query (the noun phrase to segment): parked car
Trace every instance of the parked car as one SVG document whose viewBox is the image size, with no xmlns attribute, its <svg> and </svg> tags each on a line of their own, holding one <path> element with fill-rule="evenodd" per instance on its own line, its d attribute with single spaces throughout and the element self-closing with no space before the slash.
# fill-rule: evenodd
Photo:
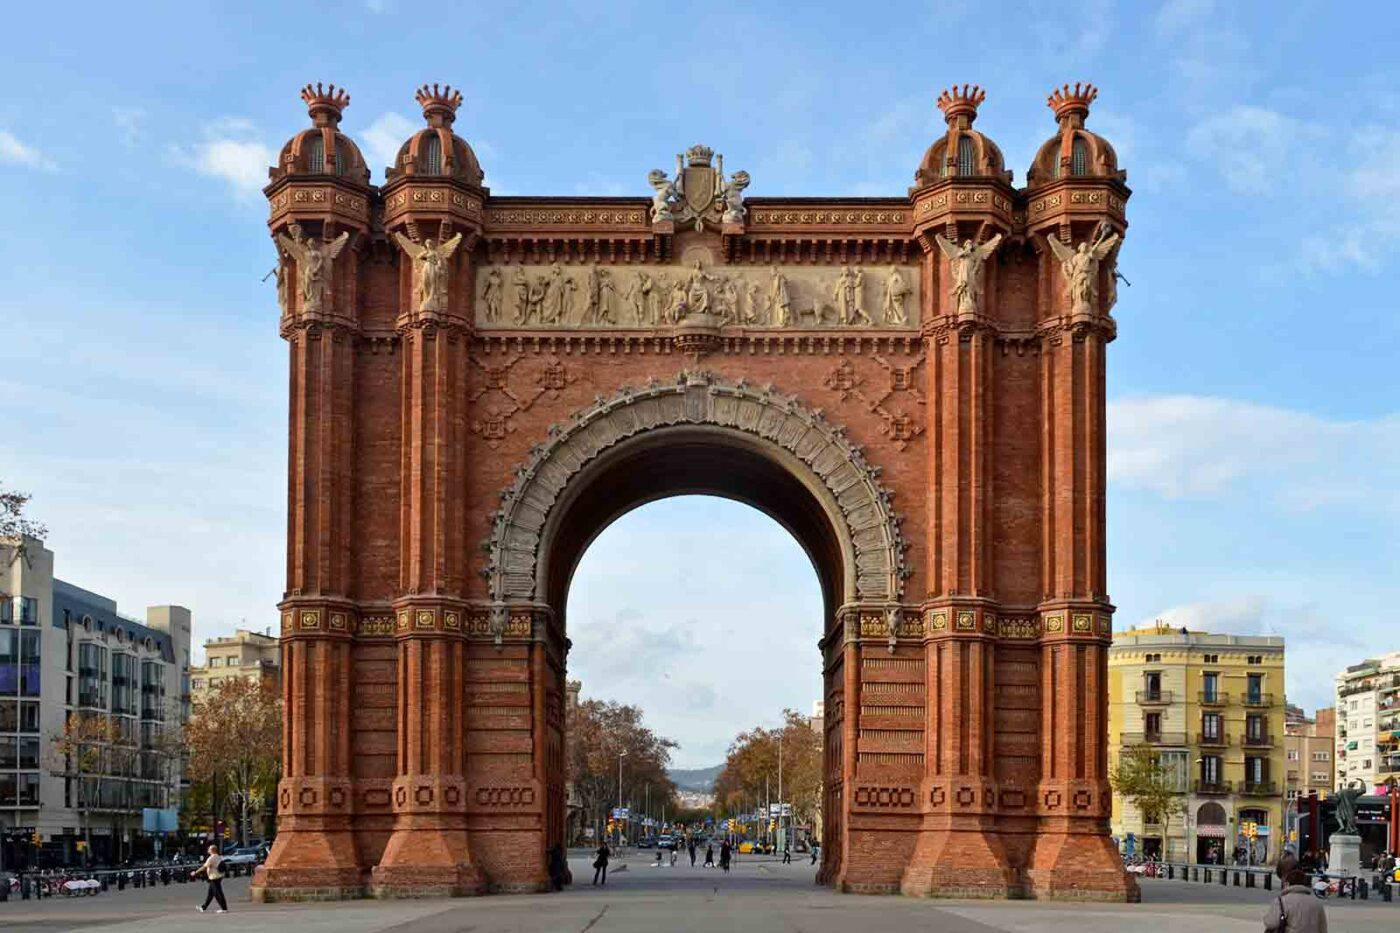
<svg viewBox="0 0 1400 933">
<path fill-rule="evenodd" d="M 248 847 L 236 848 L 224 855 L 224 862 L 229 865 L 257 865 L 266 857 L 259 846 Z"/>
<path fill-rule="evenodd" d="M 674 836 L 668 834 L 657 837 L 657 848 L 664 850 L 670 850 L 675 849 L 677 844 Z"/>
</svg>

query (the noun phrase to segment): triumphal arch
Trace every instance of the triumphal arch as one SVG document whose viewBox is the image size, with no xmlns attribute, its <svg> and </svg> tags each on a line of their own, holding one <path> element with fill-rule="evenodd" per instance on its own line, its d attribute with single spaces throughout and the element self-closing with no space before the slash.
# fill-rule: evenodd
<svg viewBox="0 0 1400 933">
<path fill-rule="evenodd" d="M 964 85 L 938 98 L 947 125 L 925 152 L 908 191 L 884 197 L 759 198 L 763 185 L 700 144 L 638 179 L 638 197 L 493 196 L 472 147 L 452 129 L 461 94 L 434 84 L 417 92 L 427 124 L 402 145 L 383 185 L 373 186 L 360 151 L 339 126 L 349 95 L 317 84 L 302 91 L 312 123 L 283 147 L 267 188 L 290 376 L 287 590 L 281 606 L 286 716 L 279 836 L 253 887 L 261 899 L 547 890 L 547 853 L 564 835 L 565 593 L 582 551 L 607 523 L 640 503 L 677 493 L 712 493 L 749 502 L 784 524 L 810 554 L 824 591 L 825 831 L 818 882 L 857 892 L 1124 899 L 1137 895 L 1107 835 L 1106 662 L 1112 611 L 1105 580 L 1105 347 L 1114 338 L 1115 264 L 1129 193 L 1112 147 L 1084 126 L 1095 89 L 1068 85 L 1049 96 L 1057 126 L 1017 188 L 994 142 L 973 126 L 984 92 Z"/>
</svg>

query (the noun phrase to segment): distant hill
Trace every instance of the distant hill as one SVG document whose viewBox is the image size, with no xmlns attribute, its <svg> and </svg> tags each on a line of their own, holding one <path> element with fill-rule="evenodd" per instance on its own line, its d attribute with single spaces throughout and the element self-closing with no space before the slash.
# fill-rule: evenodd
<svg viewBox="0 0 1400 933">
<path fill-rule="evenodd" d="M 705 793 L 712 793 L 715 780 L 724 765 L 716 765 L 708 768 L 692 769 L 673 769 L 668 771 L 668 775 L 679 789 Z"/>
</svg>

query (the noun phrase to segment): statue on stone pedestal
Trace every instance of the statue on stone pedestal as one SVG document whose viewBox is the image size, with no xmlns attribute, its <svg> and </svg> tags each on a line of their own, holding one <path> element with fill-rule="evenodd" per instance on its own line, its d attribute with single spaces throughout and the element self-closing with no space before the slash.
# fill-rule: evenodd
<svg viewBox="0 0 1400 933">
<path fill-rule="evenodd" d="M 672 206 L 681 199 L 675 183 L 668 178 L 665 172 L 659 169 L 655 169 L 648 173 L 648 181 L 655 191 L 651 211 L 651 219 L 652 223 L 664 222 L 673 220 Z"/>
<path fill-rule="evenodd" d="M 724 208 L 722 219 L 723 223 L 744 224 L 747 212 L 743 202 L 742 192 L 750 183 L 750 177 L 748 173 L 742 170 L 734 173 L 724 185 L 721 192 L 721 198 Z"/>
<path fill-rule="evenodd" d="M 485 321 L 490 322 L 496 322 L 500 315 L 503 295 L 502 290 L 503 286 L 501 272 L 497 267 L 490 267 L 485 276 L 482 295 L 482 302 L 485 308 Z"/>
<path fill-rule="evenodd" d="M 282 316 L 288 316 L 291 312 L 290 281 L 287 266 L 287 258 L 284 251 L 279 244 L 277 263 L 275 270 L 277 299 Z"/>
<path fill-rule="evenodd" d="M 448 262 L 462 240 L 462 234 L 458 233 L 437 245 L 430 237 L 419 244 L 400 233 L 395 233 L 395 238 L 413 261 L 414 291 L 418 312 L 444 312 L 448 310 L 448 292 L 450 285 L 450 267 Z"/>
<path fill-rule="evenodd" d="M 884 293 L 882 305 L 882 317 L 885 324 L 905 325 L 909 322 L 905 304 L 909 287 L 900 270 L 892 266 L 884 284 Z"/>
<path fill-rule="evenodd" d="M 1097 292 L 1097 282 L 1101 261 L 1108 257 L 1119 240 L 1118 235 L 1110 232 L 1110 228 L 1101 225 L 1094 240 L 1082 242 L 1076 247 L 1065 245 L 1052 235 L 1047 235 L 1047 242 L 1060 265 L 1072 314 L 1093 314 Z"/>
<path fill-rule="evenodd" d="M 300 225 L 293 224 L 289 227 L 290 237 L 279 233 L 278 241 L 284 250 L 297 261 L 301 303 L 301 314 L 314 315 L 321 313 L 323 302 L 329 299 L 331 286 L 330 279 L 334 261 L 349 240 L 349 232 L 343 232 L 332 241 L 319 241 L 302 237 Z"/>
<path fill-rule="evenodd" d="M 1337 835 L 1355 836 L 1359 835 L 1357 820 L 1357 799 L 1364 794 L 1364 788 L 1354 788 L 1349 785 L 1336 792 L 1336 816 L 1338 823 Z"/>
<path fill-rule="evenodd" d="M 969 238 L 960 245 L 945 238 L 940 234 L 935 234 L 935 241 L 949 261 L 952 282 L 950 289 L 959 315 L 975 315 L 980 313 L 983 295 L 984 269 L 986 261 L 996 250 L 1003 237 L 998 232 L 990 241 L 978 246 Z"/>
</svg>

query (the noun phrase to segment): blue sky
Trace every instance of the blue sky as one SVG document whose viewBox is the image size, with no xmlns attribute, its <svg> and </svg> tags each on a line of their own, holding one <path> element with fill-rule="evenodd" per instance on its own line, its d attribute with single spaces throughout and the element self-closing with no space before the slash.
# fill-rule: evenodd
<svg viewBox="0 0 1400 933">
<path fill-rule="evenodd" d="M 1115 142 L 1135 193 L 1121 263 L 1120 337 L 1110 350 L 1110 584 L 1120 627 L 1159 617 L 1224 631 L 1281 633 L 1289 638 L 1289 696 L 1310 707 L 1326 702 L 1335 668 L 1397 646 L 1400 414 L 1396 403 L 1400 226 L 1400 66 L 1395 63 L 1397 16 L 1389 5 L 1272 4 L 950 3 L 765 5 L 630 3 L 343 3 L 24 5 L 10 13 L 0 101 L 0 307 L 8 366 L 0 368 L 7 426 L 0 480 L 35 493 L 34 514 L 49 523 L 60 576 L 112 595 L 129 611 L 163 600 L 189 604 L 205 634 L 270 623 L 282 583 L 285 356 L 277 334 L 260 184 L 274 150 L 306 120 L 297 92 L 305 81 L 337 81 L 354 96 L 343 127 L 363 144 L 378 181 L 391 151 L 420 122 L 411 94 L 421 81 L 450 81 L 467 95 L 456 128 L 474 144 L 494 191 L 519 194 L 646 194 L 645 173 L 701 140 L 753 175 L 750 195 L 901 193 L 942 123 L 932 101 L 946 84 L 978 81 L 990 92 L 977 125 L 1000 143 L 1018 179 L 1054 124 L 1044 96 L 1061 82 L 1091 79 L 1102 89 L 1089 124 Z M 663 586 L 606 592 L 608 559 L 690 515 L 719 533 L 740 527 L 731 507 L 679 502 L 638 511 L 594 545 L 574 594 L 577 632 L 634 613 L 663 632 L 685 625 L 697 653 L 726 646 L 713 619 L 752 613 L 751 591 L 662 609 Z M 764 624 L 808 631 L 816 584 L 776 527 L 757 515 L 745 525 L 753 558 L 796 570 L 773 578 Z M 752 695 L 751 712 L 811 703 L 816 653 L 802 652 L 810 670 Z M 741 724 L 719 711 L 685 725 L 699 765 Z M 593 678 L 645 696 L 599 664 Z"/>
</svg>

